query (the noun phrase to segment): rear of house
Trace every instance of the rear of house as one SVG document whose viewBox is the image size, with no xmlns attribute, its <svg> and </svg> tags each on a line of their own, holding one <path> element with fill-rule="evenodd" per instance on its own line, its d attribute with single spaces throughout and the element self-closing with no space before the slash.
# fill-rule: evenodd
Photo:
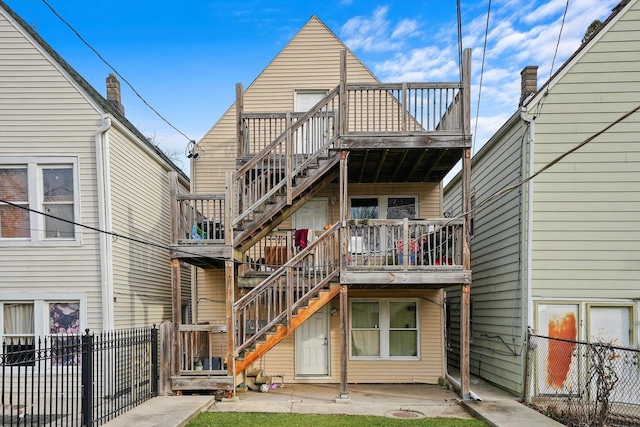
<svg viewBox="0 0 640 427">
<path fill-rule="evenodd" d="M 193 322 L 176 328 L 182 342 L 174 372 L 174 391 L 198 388 L 232 387 L 240 382 L 271 381 L 282 377 L 288 382 L 341 383 L 341 396 L 347 396 L 347 382 L 374 383 L 436 383 L 445 376 L 443 286 L 470 284 L 470 272 L 463 267 L 464 222 L 443 219 L 442 179 L 470 146 L 462 104 L 468 100 L 468 82 L 382 84 L 315 15 L 311 18 L 247 89 L 238 84 L 236 101 L 192 151 L 192 193 L 174 195 L 174 257 L 197 267 L 197 294 L 192 295 Z M 187 246 L 190 253 L 179 252 Z"/>
</svg>

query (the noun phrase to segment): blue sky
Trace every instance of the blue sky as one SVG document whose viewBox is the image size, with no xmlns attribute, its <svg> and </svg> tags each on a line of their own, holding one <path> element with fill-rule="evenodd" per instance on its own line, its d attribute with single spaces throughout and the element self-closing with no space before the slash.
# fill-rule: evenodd
<svg viewBox="0 0 640 427">
<path fill-rule="evenodd" d="M 250 84 L 312 15 L 316 15 L 384 82 L 413 81 L 458 81 L 456 1 L 450 0 L 437 1 L 417 0 L 388 1 L 372 0 L 279 1 L 155 0 L 46 0 L 50 5 L 130 83 L 145 100 L 171 123 L 190 138 L 199 141 L 235 100 L 235 83 Z M 478 115 L 478 93 L 489 0 L 461 2 L 463 47 L 473 48 L 471 116 L 475 152 L 516 111 L 520 93 L 520 72 L 526 65 L 537 65 L 539 85 L 549 78 L 567 0 L 492 0 L 481 96 Z M 40 0 L 4 0 L 89 82 L 105 96 L 105 80 L 111 70 Z M 570 0 L 554 65 L 553 72 L 577 49 L 588 25 L 595 19 L 605 20 L 619 0 Z M 146 135 L 153 136 L 163 149 L 184 152 L 188 140 L 162 121 L 122 82 L 122 101 L 128 119 Z M 188 163 L 185 159 L 184 168 L 188 173 Z"/>
</svg>

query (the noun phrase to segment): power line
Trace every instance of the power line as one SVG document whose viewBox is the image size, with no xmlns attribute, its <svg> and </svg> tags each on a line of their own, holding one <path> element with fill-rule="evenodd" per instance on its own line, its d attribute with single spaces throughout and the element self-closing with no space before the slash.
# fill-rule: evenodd
<svg viewBox="0 0 640 427">
<path fill-rule="evenodd" d="M 168 125 L 184 137 L 191 143 L 193 140 L 171 123 L 153 107 L 144 99 L 128 80 L 124 77 L 93 47 L 59 14 L 53 8 L 46 0 L 42 0 L 45 5 L 51 10 L 53 14 L 65 24 L 87 47 L 97 55 L 99 59 L 111 69 L 122 81 L 126 83 L 138 98 L 162 120 Z"/>
<path fill-rule="evenodd" d="M 499 190 L 477 205 L 472 211 L 478 210 L 485 205 L 494 199 L 499 197 L 527 183 L 553 166 L 568 156 L 592 141 L 599 136 L 603 134 L 616 125 L 633 114 L 640 110 L 640 104 L 617 119 L 598 132 L 589 137 L 574 147 L 549 162 L 532 175 L 524 179 L 517 183 Z M 451 218 L 451 220 L 462 218 L 466 215 L 472 213 L 471 212 L 464 212 L 456 216 Z"/>
<path fill-rule="evenodd" d="M 554 54 L 551 65 L 549 76 L 549 83 L 553 75 L 553 71 L 559 47 L 567 13 L 569 4 L 569 0 L 567 0 L 563 14 L 561 25 L 556 45 Z M 537 118 L 541 113 L 545 100 L 549 92 L 548 85 L 544 96 L 538 106 L 533 118 Z"/>
<path fill-rule="evenodd" d="M 60 217 L 44 212 L 33 209 L 23 205 L 14 203 L 6 200 L 0 199 L 0 203 L 15 207 L 54 219 L 100 233 L 106 234 L 116 238 L 122 238 L 133 242 L 154 247 L 165 250 L 180 252 L 188 255 L 201 256 L 200 254 L 181 249 L 177 249 L 166 245 L 137 238 L 132 237 L 111 231 L 103 230 L 95 227 L 80 223 Z M 224 258 L 207 257 L 211 259 L 222 261 L 230 261 Z"/>
<path fill-rule="evenodd" d="M 478 97 L 476 114 L 475 125 L 473 134 L 472 149 L 473 154 L 477 134 L 478 122 L 480 106 L 481 94 L 482 87 L 483 81 L 483 75 L 485 63 L 485 59 L 487 46 L 488 33 L 490 18 L 491 4 L 491 0 L 489 0 L 488 5 L 485 33 L 483 49 L 481 69 L 480 75 Z"/>
</svg>

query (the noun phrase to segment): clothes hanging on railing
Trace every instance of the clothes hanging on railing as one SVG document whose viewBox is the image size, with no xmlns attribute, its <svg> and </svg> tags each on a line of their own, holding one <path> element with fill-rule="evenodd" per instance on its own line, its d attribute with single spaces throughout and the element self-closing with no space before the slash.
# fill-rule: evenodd
<svg viewBox="0 0 640 427">
<path fill-rule="evenodd" d="M 294 243 L 297 250 L 301 250 L 307 247 L 311 240 L 310 235 L 312 230 L 308 229 L 299 229 L 295 231 L 294 238 Z"/>
</svg>

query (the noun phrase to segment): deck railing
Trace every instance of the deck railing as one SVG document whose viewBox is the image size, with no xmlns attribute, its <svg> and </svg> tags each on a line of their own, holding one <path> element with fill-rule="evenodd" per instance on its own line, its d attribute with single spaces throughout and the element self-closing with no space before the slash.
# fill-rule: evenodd
<svg viewBox="0 0 640 427">
<path fill-rule="evenodd" d="M 214 374 L 222 375 L 227 373 L 224 365 L 227 341 L 226 332 L 226 327 L 222 326 L 182 324 L 179 326 L 180 342 L 180 374 L 199 374 L 207 375 Z"/>
<path fill-rule="evenodd" d="M 295 251 L 293 239 L 294 235 L 294 230 L 277 230 L 269 233 L 250 248 L 244 255 L 243 272 L 272 272 L 276 270 L 286 263 L 294 255 Z"/>
<path fill-rule="evenodd" d="M 414 269 L 441 269 L 462 267 L 462 234 L 463 220 L 436 219 L 424 220 L 410 220 L 406 219 L 390 220 L 367 220 L 351 220 L 348 225 L 347 233 L 349 237 L 348 254 L 348 263 L 345 267 L 349 269 L 409 270 Z"/>
<path fill-rule="evenodd" d="M 292 318 L 298 308 L 302 306 L 339 273 L 339 224 L 335 224 L 318 239 L 292 258 L 284 265 L 276 270 L 265 280 L 235 302 L 233 311 L 236 326 L 235 337 L 235 350 L 236 356 L 253 345 L 270 330 L 280 324 L 290 326 Z"/>
<path fill-rule="evenodd" d="M 225 194 L 178 194 L 177 199 L 179 216 L 177 220 L 177 244 L 185 244 L 224 243 L 225 205 Z"/>
</svg>

